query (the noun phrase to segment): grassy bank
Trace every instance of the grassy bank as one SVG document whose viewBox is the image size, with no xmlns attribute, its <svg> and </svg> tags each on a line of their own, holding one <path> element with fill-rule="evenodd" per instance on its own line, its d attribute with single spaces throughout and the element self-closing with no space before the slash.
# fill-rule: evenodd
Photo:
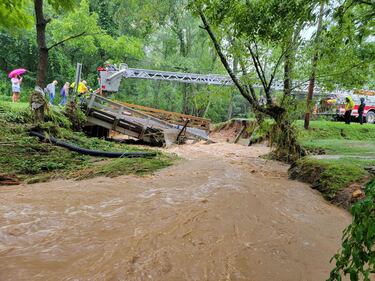
<svg viewBox="0 0 375 281">
<path fill-rule="evenodd" d="M 357 123 L 353 123 L 349 125 L 337 122 L 323 121 L 313 121 L 309 130 L 303 130 L 303 122 L 299 121 L 295 124 L 299 129 L 299 142 L 306 148 L 312 152 L 312 155 L 301 158 L 290 170 L 292 177 L 309 183 L 315 188 L 321 191 L 327 199 L 335 201 L 343 201 L 340 197 L 347 187 L 352 184 L 364 181 L 368 174 L 365 168 L 371 166 L 375 166 L 375 125 L 371 124 L 367 124 L 361 125 Z"/>
<path fill-rule="evenodd" d="M 1 101 L 0 106 L 0 174 L 15 176 L 22 182 L 32 183 L 59 178 L 71 178 L 80 179 L 97 176 L 117 176 L 127 174 L 134 174 L 141 175 L 153 172 L 171 164 L 174 159 L 159 152 L 156 157 L 145 159 L 106 159 L 82 155 L 48 143 L 42 143 L 37 138 L 28 136 L 28 130 L 32 128 L 30 111 L 27 103 L 21 103 L 15 104 Z M 82 133 L 77 133 L 70 130 L 70 123 L 59 108 L 48 111 L 46 118 L 47 122 L 43 126 L 47 133 L 82 147 L 95 150 L 124 152 L 129 151 L 147 151 L 147 149 L 118 143 L 110 142 L 96 138 L 88 138 Z"/>
</svg>

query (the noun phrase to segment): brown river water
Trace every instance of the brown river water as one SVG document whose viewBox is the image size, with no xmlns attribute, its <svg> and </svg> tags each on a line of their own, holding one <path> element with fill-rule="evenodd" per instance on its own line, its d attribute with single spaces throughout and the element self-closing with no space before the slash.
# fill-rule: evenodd
<svg viewBox="0 0 375 281">
<path fill-rule="evenodd" d="M 62 180 L 46 183 L 0 188 L 0 280 L 44 280 L 114 280 L 240 280 L 259 281 L 266 280 L 289 281 L 326 280 L 333 265 L 329 263 L 331 256 L 338 250 L 342 230 L 350 223 L 351 217 L 346 211 L 331 205 L 307 185 L 287 178 L 287 165 L 257 157 L 267 152 L 267 147 L 247 147 L 230 144 L 199 144 L 181 146 L 167 149 L 183 157 L 175 165 L 146 177 L 126 176 L 115 178 L 98 178 L 82 181 Z"/>
</svg>

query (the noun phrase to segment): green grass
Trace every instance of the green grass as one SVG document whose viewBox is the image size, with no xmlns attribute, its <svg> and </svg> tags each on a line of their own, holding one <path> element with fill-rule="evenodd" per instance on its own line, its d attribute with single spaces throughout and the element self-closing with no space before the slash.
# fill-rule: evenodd
<svg viewBox="0 0 375 281">
<path fill-rule="evenodd" d="M 321 191 L 327 199 L 335 199 L 339 191 L 356 182 L 360 182 L 368 175 L 364 168 L 368 166 L 375 166 L 375 124 L 366 124 L 362 125 L 355 123 L 348 125 L 341 122 L 319 121 L 312 121 L 310 130 L 303 130 L 303 121 L 297 121 L 296 124 L 299 129 L 299 141 L 304 147 L 313 152 L 318 151 L 327 155 L 318 156 L 310 155 L 298 160 L 296 164 L 299 172 L 298 178 L 310 183 Z"/>
<path fill-rule="evenodd" d="M 14 174 L 21 180 L 30 183 L 45 181 L 57 178 L 72 178 L 81 179 L 96 176 L 116 176 L 130 174 L 134 174 L 141 175 L 151 173 L 157 170 L 170 165 L 173 161 L 173 157 L 158 153 L 156 157 L 145 159 L 117 159 L 99 158 L 82 155 L 48 143 L 42 143 L 37 138 L 28 136 L 28 130 L 34 126 L 31 123 L 31 115 L 27 103 L 19 103 L 15 104 L 7 102 L 0 102 L 0 173 L 7 174 Z M 82 133 L 73 132 L 69 128 L 70 123 L 60 110 L 51 110 L 46 117 L 48 121 L 43 126 L 50 134 L 82 147 L 95 150 L 124 152 L 127 151 L 149 151 L 146 148 L 105 141 L 101 139 L 87 137 Z"/>
<path fill-rule="evenodd" d="M 366 141 L 334 139 L 311 139 L 307 140 L 301 141 L 301 144 L 305 147 L 312 150 L 316 150 L 320 148 L 325 150 L 326 154 L 337 155 L 348 155 L 370 157 L 375 157 L 375 140 L 368 140 Z"/>
<path fill-rule="evenodd" d="M 303 121 L 297 121 L 296 125 L 299 130 L 299 139 L 302 141 L 314 139 L 332 139 L 355 140 L 375 140 L 375 124 L 365 124 L 361 125 L 358 123 L 352 123 L 348 125 L 342 122 L 324 121 L 312 121 L 310 125 L 310 130 L 303 130 Z"/>
<path fill-rule="evenodd" d="M 332 200 L 336 197 L 338 192 L 352 183 L 361 181 L 367 173 L 363 168 L 367 165 L 374 165 L 375 161 L 353 161 L 353 159 L 341 158 L 338 160 L 315 159 L 310 157 L 305 157 L 298 160 L 296 164 L 298 169 L 298 175 L 294 178 L 310 183 L 315 188 L 322 192 L 325 198 Z"/>
</svg>

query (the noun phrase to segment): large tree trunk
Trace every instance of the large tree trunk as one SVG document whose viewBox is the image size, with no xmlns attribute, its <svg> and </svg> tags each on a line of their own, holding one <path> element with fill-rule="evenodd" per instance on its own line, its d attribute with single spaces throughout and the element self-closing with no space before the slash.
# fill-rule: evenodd
<svg viewBox="0 0 375 281">
<path fill-rule="evenodd" d="M 46 73 L 48 65 L 48 49 L 46 45 L 46 40 L 45 36 L 46 30 L 46 26 L 48 22 L 44 17 L 43 8 L 43 0 L 34 0 L 34 5 L 36 21 L 37 41 L 39 52 L 37 72 L 37 79 L 36 84 L 44 89 L 46 78 Z"/>
<path fill-rule="evenodd" d="M 314 41 L 315 47 L 314 54 L 312 60 L 312 67 L 309 84 L 307 97 L 306 104 L 306 110 L 304 123 L 304 127 L 305 129 L 309 129 L 310 120 L 311 108 L 311 104 L 313 96 L 314 89 L 316 76 L 316 71 L 319 54 L 319 45 L 318 45 L 320 34 L 321 34 L 324 5 L 323 1 L 322 3 L 321 1 L 320 7 L 318 23 L 316 36 Z"/>
<path fill-rule="evenodd" d="M 275 118 L 274 117 L 275 122 L 270 132 L 270 142 L 271 146 L 275 146 L 274 154 L 276 159 L 291 163 L 296 161 L 301 157 L 306 155 L 305 149 L 300 146 L 297 140 L 296 132 L 292 125 L 290 121 L 286 117 L 284 112 Z"/>
</svg>

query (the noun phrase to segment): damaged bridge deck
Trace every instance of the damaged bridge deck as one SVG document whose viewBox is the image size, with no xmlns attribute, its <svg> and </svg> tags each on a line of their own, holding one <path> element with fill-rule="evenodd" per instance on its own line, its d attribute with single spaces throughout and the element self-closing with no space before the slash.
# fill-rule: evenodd
<svg viewBox="0 0 375 281">
<path fill-rule="evenodd" d="M 95 125 L 127 135 L 134 138 L 139 139 L 151 144 L 161 145 L 167 142 L 178 142 L 181 137 L 188 139 L 207 140 L 208 138 L 208 130 L 188 126 L 190 120 L 185 118 L 186 121 L 185 126 L 180 124 L 174 124 L 158 118 L 153 115 L 137 110 L 119 102 L 115 102 L 101 96 L 94 94 L 92 94 L 88 101 L 87 110 L 87 119 L 89 124 Z"/>
</svg>

